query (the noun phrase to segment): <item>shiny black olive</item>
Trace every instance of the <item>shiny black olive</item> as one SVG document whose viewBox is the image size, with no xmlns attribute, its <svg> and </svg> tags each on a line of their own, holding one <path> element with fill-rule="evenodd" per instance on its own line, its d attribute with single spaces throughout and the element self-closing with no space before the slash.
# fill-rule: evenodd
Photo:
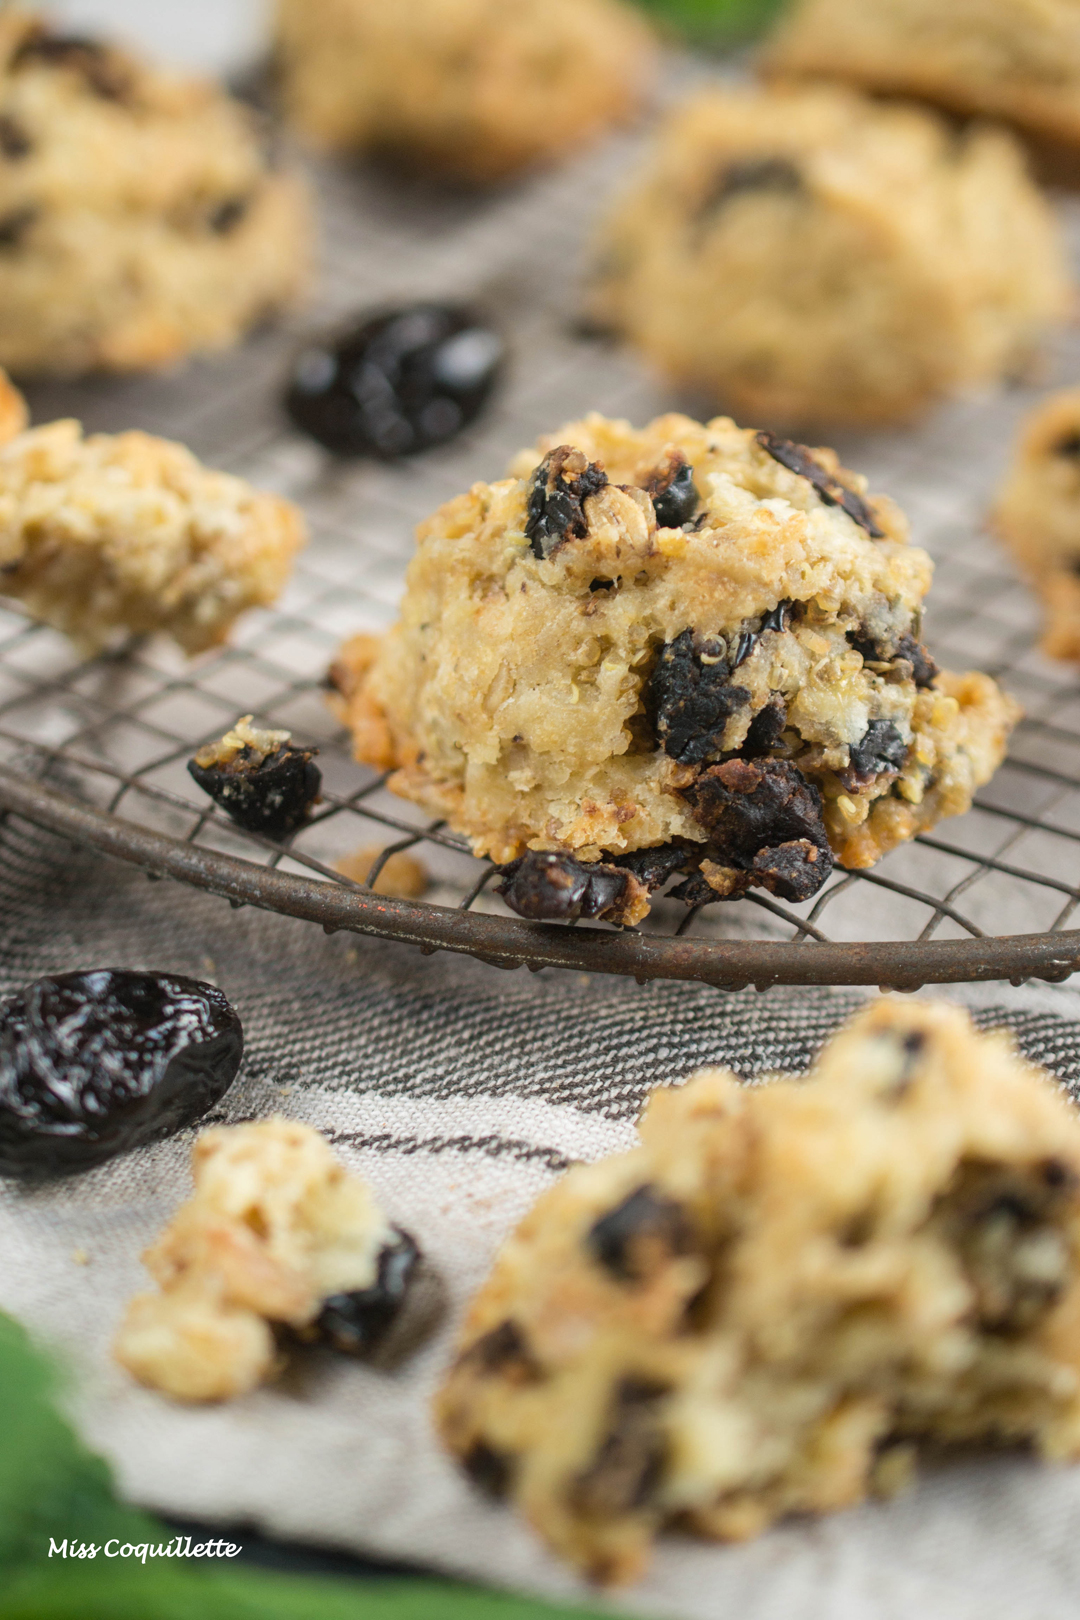
<svg viewBox="0 0 1080 1620">
<path fill-rule="evenodd" d="M 504 341 L 477 313 L 463 307 L 420 303 L 373 316 L 336 338 L 309 346 L 299 354 L 285 396 L 285 405 L 295 424 L 337 455 L 394 459 L 446 442 L 478 415 L 496 383 L 504 358 Z"/>
<path fill-rule="evenodd" d="M 172 1134 L 201 1117 L 225 1094 L 238 1070 L 244 1049 L 241 1022 L 223 994 L 216 987 L 178 975 L 102 968 L 39 979 L 0 1006 L 0 1174 L 31 1178 L 87 1168 L 116 1154 Z"/>
<path fill-rule="evenodd" d="M 420 1260 L 420 1252 L 411 1235 L 395 1225 L 393 1240 L 385 1245 L 379 1255 L 376 1279 L 368 1288 L 335 1294 L 325 1300 L 308 1336 L 329 1344 L 338 1351 L 363 1356 L 374 1350 L 385 1337 L 402 1306 Z"/>
<path fill-rule="evenodd" d="M 234 822 L 248 831 L 279 841 L 291 836 L 307 820 L 311 805 L 318 799 L 322 784 L 321 770 L 312 762 L 319 750 L 300 746 L 287 739 L 266 755 L 257 747 L 245 745 L 230 752 L 225 746 L 226 738 L 198 752 L 186 768 L 199 786 L 223 808 Z"/>
</svg>

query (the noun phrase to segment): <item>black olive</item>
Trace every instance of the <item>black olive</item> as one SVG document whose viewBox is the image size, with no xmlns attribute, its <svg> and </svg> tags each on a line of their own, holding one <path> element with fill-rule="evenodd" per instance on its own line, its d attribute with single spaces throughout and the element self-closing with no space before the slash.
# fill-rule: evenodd
<svg viewBox="0 0 1080 1620">
<path fill-rule="evenodd" d="M 688 629 L 662 648 L 658 662 L 645 690 L 645 703 L 657 738 L 666 753 L 682 764 L 697 764 L 722 754 L 724 731 L 731 716 L 750 701 L 750 690 L 730 683 L 731 669 L 723 642 L 697 637 Z"/>
<path fill-rule="evenodd" d="M 618 1280 L 629 1283 L 643 1280 L 667 1257 L 688 1252 L 692 1241 L 691 1228 L 682 1206 L 647 1184 L 638 1188 L 619 1205 L 597 1220 L 586 1235 L 586 1245 L 595 1259 Z"/>
<path fill-rule="evenodd" d="M 908 748 L 896 726 L 890 720 L 870 720 L 866 731 L 859 741 L 849 746 L 851 770 L 860 777 L 871 778 L 886 772 L 897 772 L 902 768 L 907 756 Z"/>
<path fill-rule="evenodd" d="M 653 501 L 657 524 L 662 527 L 677 528 L 690 521 L 696 513 L 700 499 L 693 477 L 693 468 L 684 459 L 672 457 L 671 462 L 662 474 L 651 480 L 646 487 Z"/>
<path fill-rule="evenodd" d="M 26 234 L 38 217 L 38 209 L 30 204 L 16 209 L 0 217 L 0 250 L 13 250 L 20 246 Z"/>
<path fill-rule="evenodd" d="M 487 401 L 501 370 L 505 354 L 502 338 L 475 312 L 463 307 L 420 303 L 371 316 L 344 334 L 304 349 L 296 360 L 284 403 L 295 424 L 337 455 L 392 459 L 444 443 L 475 418 Z"/>
<path fill-rule="evenodd" d="M 584 508 L 585 500 L 601 491 L 609 482 L 601 463 L 589 463 L 585 454 L 568 445 L 560 445 L 546 455 L 536 468 L 530 481 L 524 532 L 530 543 L 533 554 L 540 560 L 548 560 L 567 540 L 584 538 L 588 531 L 588 521 Z"/>
<path fill-rule="evenodd" d="M 623 903 L 628 899 L 632 884 L 627 872 L 605 863 L 584 863 L 564 854 L 531 851 L 500 869 L 500 882 L 494 889 L 518 915 L 531 920 L 551 920 L 574 921 L 580 918 L 605 918 L 610 921 L 619 921 Z"/>
<path fill-rule="evenodd" d="M 196 782 L 244 829 L 279 841 L 288 837 L 302 825 L 321 790 L 322 776 L 312 759 L 319 751 L 286 741 L 267 756 L 246 745 L 225 759 L 212 759 L 214 744 L 188 762 L 188 771 Z"/>
<path fill-rule="evenodd" d="M 10 115 L 0 113 L 0 151 L 8 160 L 18 160 L 28 155 L 33 147 L 33 143 L 21 125 Z"/>
<path fill-rule="evenodd" d="M 647 1505 L 653 1498 L 664 1474 L 668 1448 L 657 1405 L 669 1391 L 665 1386 L 651 1379 L 631 1376 L 623 1378 L 614 1389 L 607 1431 L 590 1466 L 573 1481 L 570 1494 L 572 1504 L 577 1513 L 605 1518 L 630 1513 Z"/>
<path fill-rule="evenodd" d="M 15 72 L 25 66 L 37 64 L 70 69 L 81 74 L 88 88 L 104 100 L 123 102 L 129 98 L 133 89 L 131 69 L 122 56 L 111 47 L 92 38 L 79 35 L 57 35 L 38 25 L 20 43 L 10 58 L 10 69 Z"/>
<path fill-rule="evenodd" d="M 782 438 L 766 429 L 756 433 L 756 441 L 775 461 L 809 481 L 825 504 L 838 506 L 873 539 L 885 539 L 884 532 L 877 523 L 869 503 L 860 495 L 843 484 L 839 478 L 821 465 L 806 447 Z"/>
<path fill-rule="evenodd" d="M 0 1006 L 0 1174 L 30 1178 L 86 1168 L 119 1153 L 172 1134 L 197 1120 L 225 1094 L 239 1067 L 243 1050 L 242 1024 L 223 994 L 213 986 L 176 975 L 107 969 L 41 978 Z"/>
<path fill-rule="evenodd" d="M 420 1259 L 418 1246 L 409 1234 L 395 1225 L 393 1240 L 385 1245 L 379 1255 L 376 1279 L 368 1288 L 335 1294 L 325 1300 L 308 1336 L 327 1343 L 337 1350 L 354 1355 L 365 1355 L 375 1349 L 384 1338 L 402 1306 Z"/>
</svg>

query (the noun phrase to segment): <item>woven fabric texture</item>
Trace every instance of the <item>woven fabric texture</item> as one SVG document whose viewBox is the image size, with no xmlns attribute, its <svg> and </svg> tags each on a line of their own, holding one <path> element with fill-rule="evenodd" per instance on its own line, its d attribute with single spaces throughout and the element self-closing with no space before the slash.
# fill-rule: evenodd
<svg viewBox="0 0 1080 1620">
<path fill-rule="evenodd" d="M 324 1129 L 348 1166 L 369 1177 L 392 1217 L 416 1233 L 447 1294 L 441 1326 L 410 1360 L 387 1372 L 314 1353 L 278 1384 L 220 1408 L 184 1409 L 135 1386 L 109 1359 L 109 1343 L 127 1298 L 147 1283 L 138 1255 L 186 1194 L 192 1132 L 55 1186 L 0 1191 L 0 1303 L 65 1356 L 75 1375 L 72 1405 L 84 1435 L 111 1458 L 128 1495 L 159 1510 L 330 1544 L 555 1595 L 585 1595 L 509 1511 L 482 1503 L 438 1451 L 428 1418 L 429 1399 L 449 1352 L 454 1324 L 506 1232 L 567 1163 L 627 1148 L 643 1096 L 706 1062 L 726 1063 L 747 1077 L 773 1068 L 800 1069 L 861 998 L 822 990 L 727 996 L 702 986 L 634 983 L 553 972 L 504 974 L 472 962 L 319 931 L 286 919 L 245 911 L 90 856 L 14 820 L 0 834 L 0 989 L 80 965 L 154 966 L 212 979 L 236 1002 L 246 1028 L 247 1058 L 219 1116 L 233 1122 L 278 1111 Z M 735 1614 L 746 1620 L 976 1619 L 1073 1616 L 1080 1577 L 1080 1470 L 1045 1470 L 1021 1455 L 957 1459 L 925 1473 L 914 1495 L 814 1522 L 790 1524 L 743 1548 L 665 1538 L 647 1581 L 612 1602 L 626 1612 L 714 1620 Z M 995 987 L 967 997 L 980 1024 L 1011 1023 L 1025 1051 L 1080 1090 L 1079 998 L 1067 988 L 1004 992 Z"/>
</svg>

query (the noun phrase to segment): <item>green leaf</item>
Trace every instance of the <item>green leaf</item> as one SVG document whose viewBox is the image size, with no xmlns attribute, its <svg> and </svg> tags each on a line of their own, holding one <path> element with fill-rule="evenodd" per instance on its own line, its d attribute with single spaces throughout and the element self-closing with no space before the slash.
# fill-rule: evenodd
<svg viewBox="0 0 1080 1620">
<path fill-rule="evenodd" d="M 746 38 L 762 31 L 779 9 L 781 0 L 638 0 L 658 20 L 696 41 L 722 43 Z"/>
<path fill-rule="evenodd" d="M 54 1371 L 17 1323 L 0 1313 L 0 1385 L 4 1406 L 0 1432 L 0 1620 L 597 1620 L 581 1608 L 554 1607 L 536 1600 L 446 1582 L 371 1578 L 364 1580 L 319 1579 L 264 1572 L 220 1560 L 149 1559 L 145 1562 L 105 1558 L 106 1542 L 168 1546 L 175 1534 L 151 1516 L 117 1501 L 108 1466 L 84 1447 L 53 1405 L 58 1387 Z M 49 1558 L 50 1540 L 98 1547 L 94 1558 Z"/>
</svg>

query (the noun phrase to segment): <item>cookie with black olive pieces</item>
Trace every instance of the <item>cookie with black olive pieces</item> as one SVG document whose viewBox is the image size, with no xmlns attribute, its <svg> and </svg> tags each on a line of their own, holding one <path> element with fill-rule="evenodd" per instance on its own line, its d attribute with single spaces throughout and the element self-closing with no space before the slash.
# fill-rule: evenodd
<svg viewBox="0 0 1080 1620">
<path fill-rule="evenodd" d="M 1050 657 L 1080 662 L 1080 389 L 1066 389 L 1050 396 L 1026 418 L 1007 477 L 997 496 L 991 521 L 1042 599 L 1045 617 L 1041 648 Z"/>
<path fill-rule="evenodd" d="M 843 87 L 710 89 L 679 105 L 663 123 L 654 149 L 600 231 L 590 303 L 592 318 L 622 335 L 661 371 L 746 418 L 794 427 L 891 423 L 913 419 L 944 397 L 999 382 L 1027 368 L 1048 328 L 1070 310 L 1071 292 L 1064 249 L 1052 209 L 1027 175 L 1021 149 L 1008 132 L 982 127 L 959 133 L 931 110 L 879 104 Z"/>
<path fill-rule="evenodd" d="M 321 147 L 336 150 L 376 150 L 417 166 L 475 182 L 493 182 L 527 168 L 561 158 L 639 111 L 651 76 L 656 48 L 644 19 L 621 0 L 516 0 L 512 5 L 483 0 L 410 0 L 409 5 L 389 6 L 382 0 L 278 0 L 274 62 L 286 113 L 300 133 Z"/>
<path fill-rule="evenodd" d="M 0 9 L 0 363 L 20 375 L 151 368 L 235 342 L 250 326 L 293 302 L 306 284 L 312 221 L 300 178 L 277 164 L 257 115 L 209 83 L 161 73 L 116 46 L 53 31 L 33 13 L 15 5 Z"/>
<path fill-rule="evenodd" d="M 786 10 L 765 52 L 764 66 L 770 74 L 848 81 L 876 93 L 908 95 L 936 103 L 952 113 L 1005 119 L 1059 161 L 1068 157 L 1075 181 L 1080 155 L 1080 32 L 1073 0 L 948 0 L 874 0 L 798 0 Z"/>
<path fill-rule="evenodd" d="M 508 1497 L 556 1552 L 596 1580 L 623 1583 L 641 1574 L 656 1533 L 673 1524 L 715 1539 L 745 1540 L 789 1513 L 825 1513 L 895 1489 L 911 1471 L 918 1443 L 1026 1443 L 1051 1461 L 1080 1455 L 1080 1120 L 1052 1078 L 1021 1060 L 1005 1033 L 979 1034 L 960 1008 L 879 1000 L 826 1045 L 809 1076 L 744 1087 L 724 1070 L 702 1070 L 684 1085 L 652 1094 L 634 1151 L 572 1170 L 541 1198 L 504 1246 L 466 1316 L 456 1359 L 436 1400 L 443 1441 L 481 1489 Z"/>
<path fill-rule="evenodd" d="M 191 1154 L 195 1191 L 143 1257 L 160 1290 L 132 1299 L 114 1344 L 114 1357 L 141 1382 L 183 1401 L 219 1400 L 245 1393 L 273 1375 L 281 1360 L 275 1328 L 307 1342 L 323 1342 L 349 1354 L 367 1355 L 379 1347 L 402 1307 L 420 1257 L 414 1239 L 387 1220 L 367 1183 L 347 1172 L 319 1132 L 297 1122 L 274 1118 L 257 1123 L 207 1130 L 199 1137 Z"/>
<path fill-rule="evenodd" d="M 661 417 L 642 430 L 595 415 L 569 425 L 518 457 L 507 480 L 476 484 L 421 525 L 398 622 L 381 642 L 364 635 L 345 645 L 331 673 L 332 702 L 351 729 L 358 758 L 394 773 L 390 785 L 469 837 L 475 851 L 504 866 L 505 897 L 522 915 L 637 922 L 648 909 L 650 894 L 678 875 L 677 896 L 689 903 L 736 897 L 755 885 L 790 901 L 810 898 L 827 879 L 835 858 L 861 868 L 946 815 L 962 813 L 1000 761 L 1017 706 L 986 675 L 939 673 L 918 636 L 931 561 L 908 541 L 904 515 L 834 457 L 719 418 L 704 426 L 678 414 Z"/>
<path fill-rule="evenodd" d="M 15 404 L 6 402 L 0 373 L 0 595 L 15 599 L 31 617 L 67 633 L 81 650 L 92 653 L 128 634 L 163 632 L 192 654 L 222 642 L 241 611 L 274 602 L 289 577 L 295 555 L 307 539 L 301 511 L 282 497 L 256 491 L 242 479 L 204 467 L 186 447 L 139 432 L 86 435 L 77 420 L 62 420 L 3 437 L 19 425 Z"/>
</svg>

